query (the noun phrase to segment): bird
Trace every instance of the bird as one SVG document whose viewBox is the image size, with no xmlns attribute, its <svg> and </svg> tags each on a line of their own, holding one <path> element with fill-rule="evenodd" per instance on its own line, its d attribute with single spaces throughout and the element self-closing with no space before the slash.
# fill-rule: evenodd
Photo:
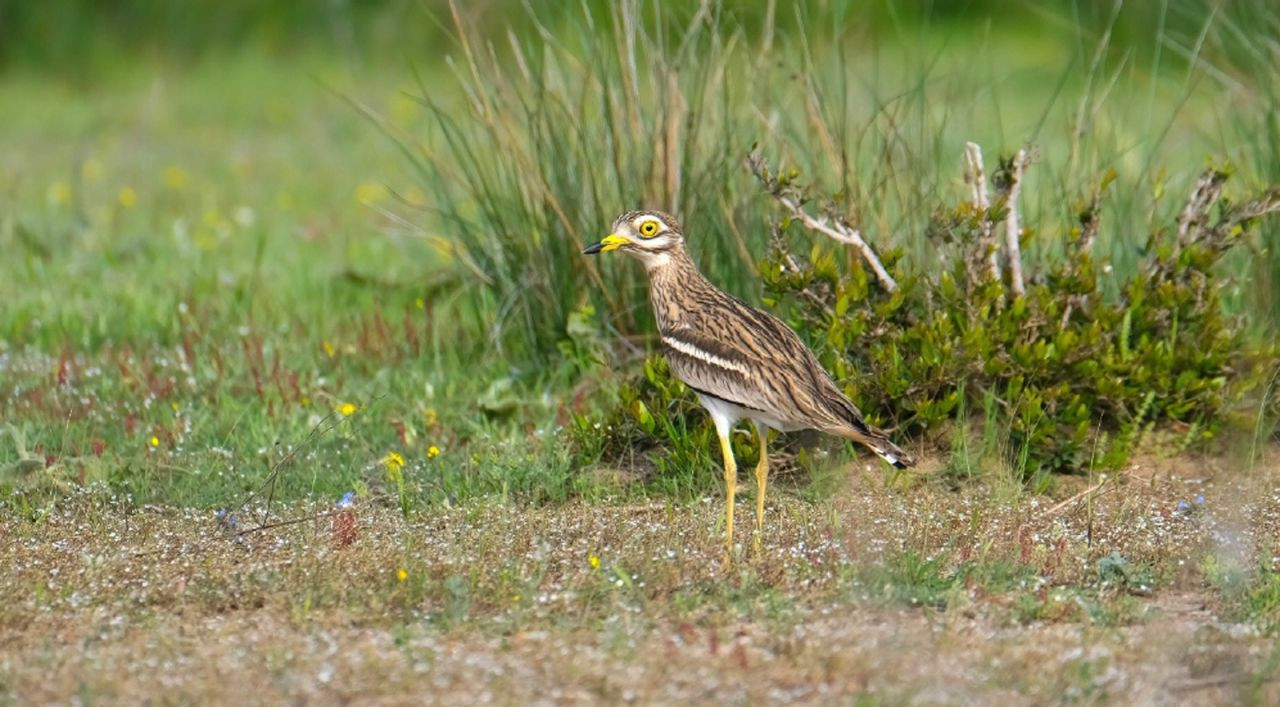
<svg viewBox="0 0 1280 707">
<path fill-rule="evenodd" d="M 844 394 L 797 334 L 782 320 L 720 290 L 703 275 L 687 253 L 683 229 L 675 217 L 658 210 L 632 210 L 619 215 L 612 224 L 611 233 L 582 251 L 587 255 L 618 251 L 639 260 L 647 270 L 650 298 L 662 347 L 672 372 L 693 391 L 714 422 L 722 454 L 726 492 L 725 522 L 726 552 L 732 556 L 737 467 L 731 444 L 732 429 L 743 419 L 751 420 L 759 439 L 759 460 L 755 469 L 757 483 L 755 544 L 757 551 L 763 531 L 765 498 L 769 468 L 767 448 L 769 429 L 785 432 L 811 428 L 860 443 L 893 467 L 906 468 L 916 464 L 913 457 L 891 441 L 886 433 L 870 425 L 855 404 Z"/>
</svg>

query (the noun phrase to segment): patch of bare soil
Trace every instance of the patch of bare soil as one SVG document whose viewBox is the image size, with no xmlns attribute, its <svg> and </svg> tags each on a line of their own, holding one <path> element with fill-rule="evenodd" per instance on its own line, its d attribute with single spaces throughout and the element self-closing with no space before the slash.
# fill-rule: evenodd
<svg viewBox="0 0 1280 707">
<path fill-rule="evenodd" d="M 1201 569 L 1205 564 L 1273 562 L 1280 501 L 1263 472 L 1248 477 L 1212 470 L 1210 462 L 1151 463 L 1080 496 L 1098 480 L 1065 483 L 1052 500 L 975 487 L 956 492 L 919 478 L 886 483 L 878 472 L 856 472 L 834 500 L 813 503 L 779 493 L 772 497 L 762 554 L 753 558 L 749 533 L 733 567 L 723 565 L 717 530 L 718 498 L 695 504 L 596 504 L 527 509 L 491 505 L 425 512 L 410 522 L 375 502 L 355 505 L 356 533 L 329 518 L 236 536 L 209 513 L 174 509 L 124 509 L 92 493 L 68 500 L 37 521 L 7 513 L 0 522 L 0 696 L 21 703 L 68 702 L 378 702 L 846 702 L 860 695 L 887 702 L 1040 704 L 1068 702 L 1132 704 L 1278 702 L 1276 645 L 1256 621 L 1232 613 Z M 1131 574 L 1120 584 L 1108 569 L 1120 557 Z M 1021 568 L 1011 580 L 998 578 L 1004 566 Z M 747 496 L 739 513 L 749 520 L 753 503 Z"/>
<path fill-rule="evenodd" d="M 99 621 L 8 644 L 3 663 L 7 689 L 21 702 L 62 701 L 80 694 L 107 701 L 168 703 L 198 701 L 253 703 L 299 700 L 322 703 L 361 700 L 385 702 L 554 702 L 637 701 L 824 702 L 868 694 L 892 701 L 1031 704 L 1062 701 L 1117 701 L 1132 704 L 1233 703 L 1250 694 L 1273 704 L 1278 693 L 1270 683 L 1258 684 L 1257 666 L 1268 659 L 1272 646 L 1241 627 L 1220 624 L 1212 615 L 1173 614 L 1138 625 L 1105 629 L 1070 623 L 1015 625 L 975 616 L 942 617 L 918 610 L 831 606 L 785 629 L 756 622 L 733 622 L 709 626 L 663 621 L 633 633 L 621 628 L 530 630 L 499 637 L 418 628 L 400 629 L 355 625 L 334 615 L 302 626 L 273 610 L 254 610 L 207 616 L 151 615 L 128 622 Z M 1180 595 L 1172 601 L 1200 604 L 1201 600 Z"/>
</svg>

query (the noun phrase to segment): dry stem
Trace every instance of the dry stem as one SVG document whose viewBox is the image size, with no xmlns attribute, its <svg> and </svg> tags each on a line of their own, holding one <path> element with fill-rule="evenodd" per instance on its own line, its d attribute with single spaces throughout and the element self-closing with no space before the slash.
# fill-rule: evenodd
<svg viewBox="0 0 1280 707">
<path fill-rule="evenodd" d="M 980 242 L 985 252 L 990 277 L 997 281 L 1001 279 L 1001 273 L 996 245 L 992 235 L 992 227 L 987 215 L 990 205 L 981 148 L 975 143 L 968 141 L 965 145 L 966 179 L 972 189 L 972 202 L 980 217 L 981 238 Z"/>
<path fill-rule="evenodd" d="M 1220 197 L 1227 175 L 1217 170 L 1209 169 L 1196 182 L 1178 220 L 1178 243 L 1184 246 L 1194 242 L 1209 222 L 1209 212 Z"/>
<path fill-rule="evenodd" d="M 837 217 L 827 215 L 816 217 L 808 213 L 803 207 L 803 201 L 798 189 L 780 180 L 770 176 L 767 165 L 758 153 L 752 152 L 747 157 L 747 166 L 768 192 L 774 198 L 808 229 L 818 232 L 841 243 L 853 246 L 861 255 L 886 291 L 891 292 L 897 290 L 897 283 L 885 268 L 873 249 L 862 237 L 859 230 L 849 225 Z"/>
<path fill-rule="evenodd" d="M 1241 226 L 1246 222 L 1263 216 L 1280 212 L 1280 188 L 1273 187 L 1257 198 L 1243 204 L 1230 208 L 1224 216 L 1222 223 L 1216 228 L 1229 235 L 1237 226 Z"/>
<path fill-rule="evenodd" d="M 1021 233 L 1017 203 L 1024 171 L 1029 161 L 1026 149 L 1020 149 L 1014 157 L 1009 170 L 1010 180 L 1007 199 L 1006 236 L 1011 285 L 1015 296 L 1024 296 L 1025 287 L 1022 268 L 1019 237 Z"/>
</svg>

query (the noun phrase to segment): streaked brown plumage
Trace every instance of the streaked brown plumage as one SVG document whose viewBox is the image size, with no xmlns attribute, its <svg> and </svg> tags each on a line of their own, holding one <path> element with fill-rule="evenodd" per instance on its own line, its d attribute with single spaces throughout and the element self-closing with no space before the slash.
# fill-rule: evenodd
<svg viewBox="0 0 1280 707">
<path fill-rule="evenodd" d="M 614 221 L 612 234 L 583 252 L 590 253 L 620 250 L 640 260 L 649 272 L 650 296 L 663 346 L 673 373 L 696 392 L 716 423 L 724 457 L 728 504 L 725 517 L 728 542 L 732 546 L 732 501 L 736 483 L 736 466 L 727 436 L 740 419 L 752 419 L 761 438 L 761 459 L 757 469 L 757 529 L 761 527 L 768 466 L 764 451 L 768 428 L 780 430 L 813 429 L 854 440 L 900 469 L 914 464 L 914 460 L 879 431 L 867 424 L 859 410 L 838 388 L 808 348 L 788 326 L 773 315 L 750 306 L 716 288 L 700 273 L 684 249 L 681 227 L 674 217 L 658 211 L 631 211 Z"/>
</svg>

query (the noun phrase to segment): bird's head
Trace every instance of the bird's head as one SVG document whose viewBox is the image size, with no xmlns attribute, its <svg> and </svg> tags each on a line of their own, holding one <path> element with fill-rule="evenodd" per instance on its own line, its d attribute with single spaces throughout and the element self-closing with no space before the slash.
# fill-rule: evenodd
<svg viewBox="0 0 1280 707">
<path fill-rule="evenodd" d="M 614 220 L 610 235 L 584 249 L 585 255 L 619 250 L 639 259 L 649 268 L 666 263 L 671 251 L 682 248 L 684 240 L 679 222 L 669 214 L 651 210 L 628 211 Z"/>
</svg>

